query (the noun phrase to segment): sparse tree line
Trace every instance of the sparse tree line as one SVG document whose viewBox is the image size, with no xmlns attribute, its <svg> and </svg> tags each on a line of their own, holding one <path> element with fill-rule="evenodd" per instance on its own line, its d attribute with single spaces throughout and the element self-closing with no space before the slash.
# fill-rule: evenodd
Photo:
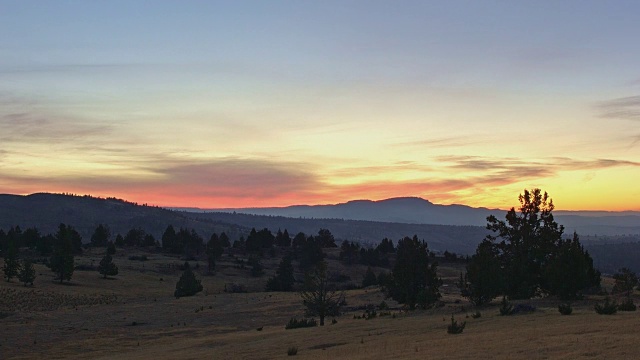
<svg viewBox="0 0 640 360">
<path fill-rule="evenodd" d="M 467 260 L 466 273 L 460 275 L 459 285 L 462 295 L 478 306 L 489 303 L 498 296 L 511 299 L 528 299 L 538 296 L 555 296 L 563 300 L 575 300 L 589 291 L 600 287 L 600 273 L 594 268 L 591 256 L 583 248 L 576 233 L 569 239 L 564 237 L 564 228 L 555 222 L 552 212 L 554 208 L 552 200 L 537 188 L 520 196 L 520 207 L 507 212 L 505 222 L 493 216 L 487 217 L 487 229 L 494 232 L 479 244 L 475 254 Z M 274 275 L 267 279 L 264 291 L 292 291 L 296 289 L 294 273 L 294 260 L 305 275 L 304 285 L 299 289 L 310 316 L 319 316 L 321 326 L 325 317 L 338 313 L 345 296 L 328 279 L 328 266 L 324 249 L 337 247 L 335 238 L 328 229 L 320 229 L 317 235 L 307 235 L 301 232 L 292 237 L 286 229 L 277 231 L 275 235 L 268 229 L 252 229 L 246 237 L 242 236 L 233 242 L 225 233 L 213 233 L 207 241 L 193 229 L 167 227 L 159 241 L 138 227 L 130 230 L 123 236 L 118 233 L 112 242 L 109 226 L 101 224 L 96 227 L 88 246 L 106 249 L 97 269 L 104 278 L 118 274 L 118 269 L 112 260 L 117 248 L 130 247 L 151 247 L 159 249 L 168 254 L 183 255 L 187 260 L 206 259 L 208 272 L 212 274 L 216 272 L 216 264 L 228 249 L 247 255 L 252 276 L 261 276 L 264 272 L 260 259 L 267 255 L 274 258 L 277 248 L 284 254 Z M 343 241 L 339 249 L 339 261 L 348 266 L 358 264 L 368 266 L 361 286 L 379 285 L 386 295 L 411 309 L 433 307 L 440 303 L 442 281 L 438 275 L 438 265 L 426 242 L 413 235 L 394 242 L 385 238 L 376 247 L 368 248 L 347 240 Z M 43 236 L 34 227 L 23 231 L 18 227 L 12 227 L 6 233 L 0 229 L 0 253 L 4 258 L 3 270 L 7 281 L 17 276 L 25 285 L 32 284 L 35 277 L 32 263 L 27 259 L 19 260 L 19 249 L 25 247 L 43 256 L 48 256 L 47 263 L 60 282 L 70 280 L 74 270 L 74 256 L 82 253 L 82 237 L 72 226 L 61 224 L 56 233 Z M 178 297 L 193 295 L 204 289 L 189 264 L 185 264 L 174 294 Z M 637 275 L 624 268 L 615 278 L 614 292 L 625 292 L 630 301 L 631 292 L 638 283 Z M 462 259 L 453 253 L 446 252 L 444 261 L 456 261 Z M 382 271 L 376 276 L 374 267 L 390 269 L 389 273 Z"/>
</svg>

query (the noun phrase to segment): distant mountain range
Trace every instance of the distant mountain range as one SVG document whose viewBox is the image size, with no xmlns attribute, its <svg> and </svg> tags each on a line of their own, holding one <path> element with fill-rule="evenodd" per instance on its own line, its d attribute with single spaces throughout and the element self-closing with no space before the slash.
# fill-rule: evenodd
<svg viewBox="0 0 640 360">
<path fill-rule="evenodd" d="M 418 197 L 403 197 L 377 201 L 365 200 L 358 200 L 332 205 L 299 205 L 286 207 L 252 208 L 200 209 L 195 208 L 181 209 L 196 212 L 232 212 L 246 214 L 316 219 L 336 219 L 370 221 L 412 224 L 450 225 L 461 226 L 485 226 L 487 216 L 494 215 L 500 219 L 504 218 L 506 211 L 498 209 L 475 208 L 464 205 L 439 205 Z M 554 211 L 556 221 L 565 226 L 567 232 L 575 231 L 583 235 L 611 236 L 633 234 L 640 234 L 640 212 L 568 211 Z"/>
<path fill-rule="evenodd" d="M 209 210 L 195 209 L 169 209 L 140 205 L 113 198 L 105 199 L 84 196 L 40 193 L 25 196 L 15 195 L 0 195 L 0 228 L 6 231 L 9 227 L 18 225 L 23 228 L 36 227 L 43 234 L 54 233 L 61 222 L 74 226 L 88 243 L 96 226 L 101 223 L 110 226 L 113 238 L 118 233 L 123 235 L 132 228 L 141 228 L 159 239 L 168 225 L 194 229 L 206 240 L 214 233 L 226 232 L 232 241 L 248 235 L 252 228 L 260 229 L 267 228 L 275 233 L 278 229 L 287 229 L 292 236 L 299 232 L 312 235 L 322 228 L 330 230 L 339 242 L 343 240 L 355 241 L 364 244 L 376 244 L 386 237 L 395 241 L 403 237 L 416 235 L 427 241 L 431 250 L 442 252 L 446 250 L 462 254 L 472 254 L 481 240 L 489 233 L 484 227 L 488 214 L 494 214 L 499 218 L 504 218 L 505 210 L 476 208 L 460 205 L 437 205 L 421 198 L 399 198 L 380 201 L 354 201 L 343 204 L 315 206 L 296 206 L 284 208 L 226 209 Z M 566 233 L 577 230 L 585 244 L 623 243 L 637 240 L 640 233 L 640 217 L 638 213 L 590 213 L 557 211 L 557 220 L 566 226 Z"/>
</svg>

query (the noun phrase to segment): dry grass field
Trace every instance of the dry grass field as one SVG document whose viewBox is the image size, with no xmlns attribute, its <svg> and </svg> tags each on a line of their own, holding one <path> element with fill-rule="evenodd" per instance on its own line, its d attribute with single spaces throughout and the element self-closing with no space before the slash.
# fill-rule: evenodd
<svg viewBox="0 0 640 360">
<path fill-rule="evenodd" d="M 302 317 L 304 309 L 297 293 L 266 293 L 260 291 L 277 265 L 278 259 L 264 259 L 266 274 L 259 278 L 249 277 L 247 269 L 240 269 L 234 259 L 225 256 L 218 266 L 216 275 L 204 276 L 204 261 L 196 272 L 204 285 L 204 291 L 193 297 L 176 299 L 172 295 L 181 272 L 177 268 L 182 260 L 148 252 L 148 262 L 130 260 L 119 251 L 114 260 L 121 270 L 114 279 L 103 280 L 96 271 L 76 271 L 69 285 L 54 283 L 52 273 L 43 265 L 35 265 L 38 275 L 33 288 L 3 281 L 0 285 L 0 358 L 5 359 L 149 359 L 267 359 L 288 358 L 287 349 L 297 347 L 297 359 L 396 359 L 400 358 L 461 359 L 509 358 L 548 359 L 602 358 L 615 359 L 632 359 L 640 357 L 640 342 L 637 329 L 640 322 L 639 312 L 619 312 L 612 316 L 597 315 L 593 310 L 594 298 L 575 303 L 573 316 L 561 316 L 557 310 L 557 301 L 548 299 L 530 301 L 538 310 L 528 315 L 498 316 L 497 304 L 480 309 L 482 317 L 475 319 L 469 316 L 475 310 L 457 295 L 453 285 L 462 265 L 443 265 L 439 271 L 447 286 L 443 287 L 445 306 L 432 310 L 408 312 L 392 310 L 393 315 L 366 320 L 353 318 L 364 311 L 354 309 L 369 304 L 379 304 L 385 297 L 375 288 L 346 291 L 349 312 L 337 318 L 337 323 L 332 325 L 330 318 L 324 327 L 285 330 L 284 326 L 292 316 Z M 350 276 L 354 283 L 360 283 L 364 267 L 348 268 L 338 264 L 330 253 L 330 268 Z M 468 322 L 463 334 L 449 335 L 446 331 L 452 313 L 459 320 Z M 90 252 L 76 259 L 76 264 L 96 265 L 101 254 Z M 224 293 L 225 283 L 243 284 L 250 293 Z M 386 300 L 391 307 L 398 307 L 393 301 Z"/>
</svg>

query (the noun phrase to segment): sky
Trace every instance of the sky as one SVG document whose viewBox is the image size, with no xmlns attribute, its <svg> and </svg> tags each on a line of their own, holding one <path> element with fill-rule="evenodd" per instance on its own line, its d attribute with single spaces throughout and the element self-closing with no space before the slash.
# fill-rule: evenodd
<svg viewBox="0 0 640 360">
<path fill-rule="evenodd" d="M 345 1 L 38 1 L 0 0 L 0 193 L 24 194 L 50 192 L 120 198 L 154 205 L 210 208 L 333 204 L 351 200 L 419 196 L 436 203 L 505 208 L 516 206 L 523 189 L 540 188 L 548 192 L 559 210 L 640 210 L 640 4 L 636 1 Z"/>
</svg>

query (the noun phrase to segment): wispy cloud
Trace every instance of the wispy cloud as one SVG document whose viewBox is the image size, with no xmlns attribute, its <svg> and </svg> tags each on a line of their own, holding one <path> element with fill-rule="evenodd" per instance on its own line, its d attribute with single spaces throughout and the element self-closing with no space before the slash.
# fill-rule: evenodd
<svg viewBox="0 0 640 360">
<path fill-rule="evenodd" d="M 606 118 L 633 120 L 640 120 L 640 96 L 631 96 L 627 97 L 619 98 L 603 102 L 597 106 L 601 117 Z"/>
</svg>

